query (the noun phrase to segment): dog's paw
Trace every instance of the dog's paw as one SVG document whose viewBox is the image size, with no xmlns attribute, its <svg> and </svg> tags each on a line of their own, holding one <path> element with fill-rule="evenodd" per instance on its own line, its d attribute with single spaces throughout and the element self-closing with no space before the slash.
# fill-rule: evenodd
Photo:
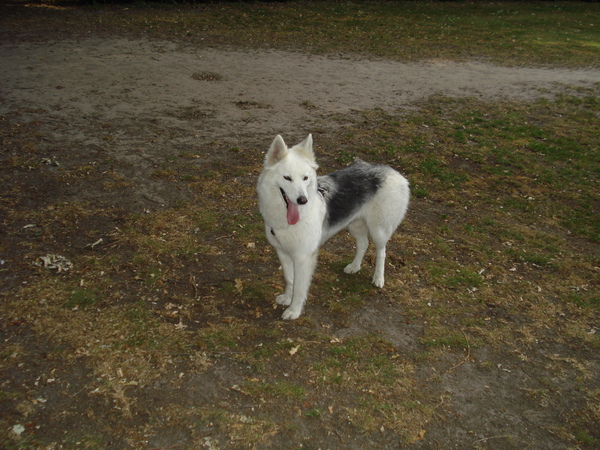
<svg viewBox="0 0 600 450">
<path fill-rule="evenodd" d="M 344 268 L 344 272 L 348 274 L 352 274 L 357 273 L 360 269 L 360 264 L 356 264 L 353 263 L 349 264 Z"/>
<path fill-rule="evenodd" d="M 288 296 L 285 294 L 281 294 L 276 297 L 276 303 L 283 306 L 289 306 L 291 303 L 292 298 Z"/>
<path fill-rule="evenodd" d="M 301 309 L 290 307 L 289 307 L 283 312 L 282 316 L 282 320 L 294 320 L 298 318 L 301 314 Z"/>
<path fill-rule="evenodd" d="M 381 288 L 384 286 L 384 277 L 375 275 L 373 278 L 372 282 L 376 287 Z"/>
</svg>

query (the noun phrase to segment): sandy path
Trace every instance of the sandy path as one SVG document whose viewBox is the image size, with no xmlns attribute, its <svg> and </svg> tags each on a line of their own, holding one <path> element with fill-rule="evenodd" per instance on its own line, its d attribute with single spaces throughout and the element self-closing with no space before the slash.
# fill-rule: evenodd
<svg viewBox="0 0 600 450">
<path fill-rule="evenodd" d="M 0 46 L 0 94 L 4 100 L 0 105 L 0 114 L 5 114 L 14 108 L 42 108 L 53 118 L 71 126 L 61 131 L 82 142 L 93 138 L 81 132 L 90 119 L 133 127 L 137 124 L 151 122 L 163 127 L 188 129 L 196 139 L 225 141 L 234 145 L 255 143 L 256 138 L 267 143 L 276 132 L 299 137 L 316 128 L 328 128 L 321 119 L 331 113 L 347 114 L 352 111 L 378 107 L 388 111 L 404 108 L 414 101 L 428 98 L 433 94 L 487 98 L 515 97 L 528 99 L 547 94 L 540 90 L 552 89 L 556 83 L 584 86 L 600 81 L 599 71 L 531 68 L 505 68 L 479 63 L 430 62 L 406 64 L 381 60 L 354 60 L 276 51 L 232 51 L 209 49 L 182 49 L 175 44 L 166 42 L 92 39 L 88 40 Z M 203 80 L 201 74 L 217 74 L 217 79 Z"/>
</svg>

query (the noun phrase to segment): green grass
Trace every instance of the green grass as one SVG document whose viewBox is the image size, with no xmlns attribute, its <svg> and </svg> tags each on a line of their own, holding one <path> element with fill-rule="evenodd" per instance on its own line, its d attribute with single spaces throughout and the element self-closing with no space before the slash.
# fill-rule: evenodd
<svg viewBox="0 0 600 450">
<path fill-rule="evenodd" d="M 99 292 L 95 289 L 80 289 L 73 292 L 65 303 L 64 306 L 67 308 L 84 308 L 92 306 L 99 301 Z"/>
<path fill-rule="evenodd" d="M 463 349 L 467 349 L 469 344 L 465 336 L 458 330 L 454 330 L 450 328 L 437 326 L 428 328 L 421 339 L 422 344 L 429 348 L 436 347 L 445 347 Z"/>
<path fill-rule="evenodd" d="M 577 93 L 568 90 L 555 101 L 540 100 L 531 105 L 511 104 L 498 104 L 492 109 L 475 101 L 463 100 L 449 102 L 440 98 L 446 108 L 446 119 L 424 132 L 408 119 L 402 126 L 396 126 L 391 118 L 380 117 L 387 124 L 379 128 L 377 154 L 384 160 L 388 160 L 386 148 L 416 139 L 428 142 L 444 142 L 427 155 L 416 152 L 405 153 L 397 152 L 393 159 L 409 176 L 419 198 L 443 198 L 456 201 L 465 192 L 480 190 L 478 197 L 470 200 L 487 207 L 512 213 L 531 223 L 541 217 L 545 220 L 554 217 L 562 226 L 596 243 L 600 237 L 600 224 L 596 210 L 598 203 L 591 187 L 597 183 L 600 175 L 600 154 L 596 137 L 600 132 L 600 125 L 597 119 L 598 106 L 594 101 L 578 102 Z M 433 116 L 439 103 L 433 102 L 424 108 Z"/>
<path fill-rule="evenodd" d="M 597 65 L 598 45 L 598 31 L 593 25 L 599 13 L 597 6 L 591 4 L 556 3 L 552 5 L 524 3 L 463 3 L 393 2 L 385 3 L 343 2 L 298 2 L 283 8 L 278 5 L 258 4 L 220 5 L 189 14 L 175 14 L 154 18 L 156 25 L 168 25 L 172 31 L 185 30 L 190 39 L 197 35 L 226 37 L 228 41 L 251 43 L 255 45 L 284 46 L 294 45 L 316 53 L 353 52 L 406 60 L 441 58 L 462 59 L 476 57 L 488 58 L 510 64 L 540 63 Z"/>
<path fill-rule="evenodd" d="M 302 400 L 306 395 L 304 388 L 293 383 L 281 381 L 272 383 L 250 382 L 244 384 L 243 390 L 253 396 L 261 398 L 278 399 L 285 401 L 290 401 L 297 402 Z"/>
</svg>

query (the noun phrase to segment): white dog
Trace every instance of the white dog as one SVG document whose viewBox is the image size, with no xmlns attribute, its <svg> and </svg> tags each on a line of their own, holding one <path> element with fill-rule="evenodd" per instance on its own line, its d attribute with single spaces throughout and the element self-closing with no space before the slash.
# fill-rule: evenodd
<svg viewBox="0 0 600 450">
<path fill-rule="evenodd" d="M 274 140 L 265 158 L 264 167 L 258 181 L 259 208 L 264 219 L 266 235 L 270 243 L 276 248 L 283 270 L 286 285 L 285 292 L 276 298 L 277 303 L 288 307 L 282 315 L 283 319 L 297 319 L 302 313 L 317 260 L 318 249 L 331 237 L 346 227 L 356 240 L 356 254 L 353 261 L 345 268 L 345 273 L 356 273 L 360 268 L 363 257 L 367 249 L 369 233 L 376 247 L 376 265 L 372 283 L 378 287 L 384 286 L 384 271 L 386 252 L 386 244 L 405 216 L 409 201 L 409 183 L 403 176 L 388 166 L 374 165 L 358 160 L 349 166 L 325 176 L 317 177 L 317 165 L 313 151 L 311 134 L 300 144 L 288 149 L 282 137 L 278 135 Z"/>
</svg>

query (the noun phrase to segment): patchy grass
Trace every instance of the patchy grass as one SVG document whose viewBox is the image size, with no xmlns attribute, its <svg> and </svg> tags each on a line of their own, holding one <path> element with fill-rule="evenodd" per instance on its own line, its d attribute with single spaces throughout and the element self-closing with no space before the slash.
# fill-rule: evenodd
<svg viewBox="0 0 600 450">
<path fill-rule="evenodd" d="M 409 445 L 435 435 L 425 443 L 446 442 L 448 425 L 466 432 L 460 443 L 472 446 L 506 440 L 506 446 L 526 446 L 533 442 L 594 449 L 600 440 L 598 353 L 600 347 L 598 279 L 600 232 L 598 209 L 600 107 L 598 87 L 584 91 L 562 86 L 558 96 L 534 102 L 486 102 L 434 97 L 405 113 L 366 112 L 335 134 L 319 137 L 321 146 L 337 152 L 319 159 L 329 170 L 358 157 L 395 166 L 412 182 L 413 201 L 406 221 L 390 243 L 386 287 L 377 291 L 369 283 L 374 251 L 368 251 L 363 272 L 349 277 L 341 271 L 353 253 L 349 239 L 340 236 L 324 247 L 304 317 L 293 323 L 282 322 L 273 298 L 283 288 L 275 253 L 265 241 L 254 188 L 261 162 L 238 148 L 218 148 L 221 160 L 191 169 L 192 153 L 158 160 L 150 180 L 188 193 L 185 203 L 135 214 L 127 206 L 132 186 L 115 168 L 105 171 L 83 159 L 46 172 L 38 123 L 18 123 L 7 116 L 0 121 L 1 202 L 0 369 L 0 444 L 7 448 L 71 446 L 132 448 L 189 446 L 211 448 L 360 447 Z M 407 60 L 430 58 L 484 58 L 505 64 L 598 65 L 595 3 L 295 3 L 287 4 L 219 4 L 190 7 L 102 7 L 29 10 L 20 21 L 4 20 L 2 29 L 53 29 L 51 36 L 79 35 L 82 29 L 99 33 L 136 33 L 197 43 L 298 49 L 322 53 L 345 52 Z M 509 410 L 528 426 L 494 434 L 494 421 L 476 418 L 489 435 L 481 436 L 452 420 L 473 420 L 461 411 L 464 395 L 480 388 L 488 411 Z M 92 204 L 54 195 L 66 186 L 121 196 Z M 33 265 L 38 256 L 58 252 L 74 263 L 72 270 L 57 272 Z M 219 81 L 209 72 L 192 74 L 199 80 Z M 190 110 L 180 113 L 195 118 L 202 112 Z"/>
<path fill-rule="evenodd" d="M 28 14 L 17 22 L 5 21 L 6 35 L 15 35 L 22 31 L 23 19 L 27 22 L 26 29 L 37 28 L 53 35 L 78 36 L 82 31 L 118 35 L 124 33 L 180 41 L 196 45 L 229 45 L 244 47 L 267 47 L 299 50 L 323 54 L 338 53 L 375 56 L 407 61 L 439 58 L 461 60 L 477 58 L 507 65 L 598 66 L 599 54 L 597 22 L 600 16 L 598 5 L 592 2 L 474 2 L 338 2 L 313 1 L 309 2 L 264 3 L 258 2 L 218 2 L 193 6 L 149 5 L 74 7 L 50 6 L 30 9 Z M 214 81 L 214 73 L 193 73 L 196 79 Z"/>
<path fill-rule="evenodd" d="M 442 392 L 421 389 L 423 365 L 442 366 L 433 382 L 441 383 L 444 372 L 471 361 L 472 353 L 482 347 L 523 355 L 542 343 L 580 349 L 569 356 L 548 356 L 543 366 L 548 373 L 565 373 L 567 363 L 579 381 L 585 412 L 550 425 L 565 440 L 589 446 L 596 442 L 597 402 L 591 367 L 584 357 L 600 348 L 595 326 L 598 316 L 598 199 L 595 191 L 599 173 L 596 92 L 576 93 L 567 90 L 554 101 L 485 104 L 474 100 L 432 99 L 407 116 L 391 116 L 380 111 L 368 112 L 351 131 L 353 139 L 339 148 L 339 156 L 351 151 L 366 159 L 388 162 L 404 171 L 414 186 L 421 188 L 406 222 L 392 243 L 388 286 L 378 295 L 370 286 L 367 274 L 343 275 L 339 249 L 351 253 L 346 239 L 337 239 L 324 249 L 308 305 L 308 315 L 293 324 L 279 323 L 271 301 L 283 283 L 274 267 L 275 253 L 264 243 L 259 215 L 251 214 L 253 224 L 241 219 L 237 212 L 255 209 L 253 182 L 237 185 L 238 197 L 218 180 L 240 169 L 226 166 L 207 181 L 189 180 L 190 185 L 201 183 L 202 200 L 144 215 L 123 215 L 121 226 L 111 234 L 111 245 L 73 255 L 75 271 L 58 274 L 35 268 L 36 276 L 3 297 L 5 323 L 27 324 L 37 336 L 55 344 L 54 357 L 83 356 L 94 377 L 86 388 L 132 422 L 144 407 L 143 393 L 162 380 L 184 387 L 186 377 L 202 377 L 221 364 L 233 364 L 243 376 L 223 387 L 249 400 L 259 415 L 230 403 L 196 412 L 179 410 L 180 421 L 201 420 L 200 430 L 219 426 L 219 435 L 233 442 L 272 443 L 297 428 L 288 421 L 309 420 L 318 428 L 326 421 L 343 421 L 356 433 L 392 433 L 405 443 L 420 439 L 439 406 L 450 401 Z M 409 318 L 422 324 L 421 335 L 413 337 L 420 351 L 411 357 L 375 330 L 341 338 L 336 331 L 373 301 L 373 296 L 396 305 Z M 89 205 L 63 202 L 31 211 L 16 211 L 5 216 L 8 223 L 38 222 L 46 238 L 63 239 L 59 226 L 43 223 L 47 214 L 64 227 L 95 214 Z M 5 368 L 22 364 L 32 351 L 15 344 L 1 353 Z M 562 388 L 547 378 L 543 392 L 529 396 L 536 401 L 557 402 Z M 23 395 L 15 388 L 2 390 L 2 401 L 10 407 Z M 249 261 L 263 273 L 259 279 L 243 271 Z M 31 262 L 40 249 L 32 242 L 24 251 Z M 455 353 L 459 359 L 444 369 L 443 356 Z M 298 408 L 300 416 L 288 417 L 284 410 Z M 102 442 L 103 437 L 90 435 L 83 440 Z M 261 169 L 258 161 L 248 172 L 255 175 Z M 321 328 L 321 320 L 340 324 Z M 315 311 L 324 307 L 322 318 Z"/>
</svg>

